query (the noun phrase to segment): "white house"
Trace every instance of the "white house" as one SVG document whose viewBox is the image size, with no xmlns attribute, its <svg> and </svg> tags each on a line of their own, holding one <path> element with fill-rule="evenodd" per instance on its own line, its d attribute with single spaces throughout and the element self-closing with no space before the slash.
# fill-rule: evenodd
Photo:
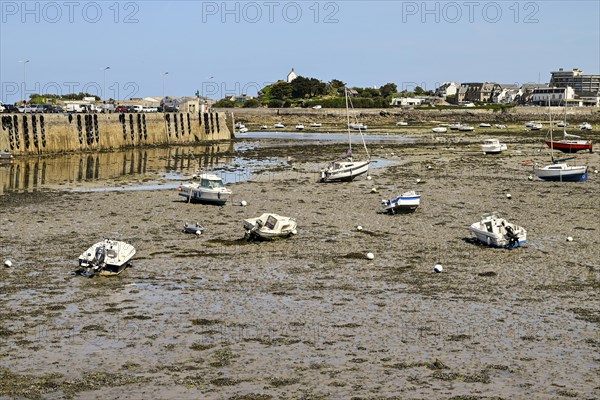
<svg viewBox="0 0 600 400">
<path fill-rule="evenodd" d="M 391 106 L 419 106 L 423 103 L 423 99 L 419 98 L 401 97 L 402 98 L 392 98 Z"/>
<path fill-rule="evenodd" d="M 443 84 L 436 89 L 435 94 L 436 96 L 441 97 L 445 99 L 448 96 L 452 96 L 456 95 L 458 90 L 459 86 L 457 83 L 453 82 L 444 82 Z"/>
<path fill-rule="evenodd" d="M 295 73 L 294 69 L 293 67 L 291 71 L 287 76 L 287 82 L 290 83 L 299 76 Z"/>
<path fill-rule="evenodd" d="M 548 105 L 552 105 L 557 106 L 564 105 L 565 101 L 573 100 L 575 92 L 572 87 L 568 86 L 565 88 L 558 88 L 554 87 L 548 88 L 542 88 L 534 89 L 531 98 L 531 103 L 536 104 L 541 106 Z"/>
</svg>

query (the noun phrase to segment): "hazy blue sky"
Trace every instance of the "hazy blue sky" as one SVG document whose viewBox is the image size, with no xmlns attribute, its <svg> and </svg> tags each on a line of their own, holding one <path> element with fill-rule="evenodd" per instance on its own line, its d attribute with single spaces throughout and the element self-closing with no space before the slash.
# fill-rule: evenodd
<svg viewBox="0 0 600 400">
<path fill-rule="evenodd" d="M 579 67 L 586 73 L 600 74 L 600 1 L 595 1 L 268 1 L 59 1 L 28 2 L 0 0 L 0 100 L 9 103 L 19 100 L 24 70 L 22 61 L 31 60 L 25 66 L 26 92 L 61 93 L 102 91 L 105 76 L 107 97 L 120 98 L 154 96 L 167 95 L 193 95 L 197 89 L 213 98 L 240 92 L 255 94 L 258 88 L 285 77 L 292 67 L 301 75 L 323 80 L 340 79 L 352 86 L 380 86 L 390 81 L 408 90 L 418 84 L 430 90 L 443 81 L 492 81 L 504 83 L 548 82 L 551 70 Z"/>
</svg>

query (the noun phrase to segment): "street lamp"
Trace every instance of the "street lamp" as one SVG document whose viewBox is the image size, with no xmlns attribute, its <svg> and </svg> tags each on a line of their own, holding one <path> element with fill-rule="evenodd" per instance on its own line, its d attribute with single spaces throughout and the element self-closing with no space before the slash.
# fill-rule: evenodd
<svg viewBox="0 0 600 400">
<path fill-rule="evenodd" d="M 22 97 L 23 101 L 25 101 L 25 97 L 26 79 L 26 64 L 30 62 L 30 60 L 26 60 L 22 61 L 18 61 L 19 63 L 23 63 L 23 80 L 22 93 Z"/>
<path fill-rule="evenodd" d="M 162 96 L 164 100 L 165 94 L 165 76 L 169 74 L 169 72 L 165 72 L 162 74 L 163 78 L 163 84 L 162 93 L 163 91 Z"/>
<path fill-rule="evenodd" d="M 108 66 L 103 69 L 103 85 L 102 98 L 106 99 L 105 89 L 106 79 L 106 71 L 111 68 Z"/>
</svg>

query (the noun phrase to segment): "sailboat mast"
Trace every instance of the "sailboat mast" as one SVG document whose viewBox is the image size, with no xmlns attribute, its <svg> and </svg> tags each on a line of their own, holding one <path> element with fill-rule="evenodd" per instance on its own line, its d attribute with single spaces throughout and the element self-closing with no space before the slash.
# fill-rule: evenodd
<svg viewBox="0 0 600 400">
<path fill-rule="evenodd" d="M 348 91 L 346 87 L 345 88 L 345 97 L 347 120 L 347 127 L 348 133 L 349 147 L 350 155 L 352 150 L 351 141 L 350 122 L 349 108 Z"/>
<path fill-rule="evenodd" d="M 552 163 L 554 163 L 553 150 L 553 135 L 552 118 L 550 102 L 550 99 L 548 99 L 549 120 L 550 138 L 551 158 Z"/>
</svg>

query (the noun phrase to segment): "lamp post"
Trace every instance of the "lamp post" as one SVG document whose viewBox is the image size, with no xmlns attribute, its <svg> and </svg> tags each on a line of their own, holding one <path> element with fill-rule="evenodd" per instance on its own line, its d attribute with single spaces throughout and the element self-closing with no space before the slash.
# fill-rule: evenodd
<svg viewBox="0 0 600 400">
<path fill-rule="evenodd" d="M 165 96 L 165 76 L 169 74 L 169 72 L 165 72 L 162 74 L 163 80 L 162 84 L 163 83 L 162 94 L 163 100 Z"/>
<path fill-rule="evenodd" d="M 108 66 L 103 69 L 103 87 L 102 98 L 105 99 L 106 99 L 105 89 L 106 79 L 106 72 L 109 68 L 110 70 L 110 66 Z"/>
<path fill-rule="evenodd" d="M 19 63 L 23 63 L 23 80 L 22 93 L 22 97 L 23 101 L 27 100 L 25 98 L 26 80 L 26 64 L 30 62 L 30 60 L 25 60 L 23 61 L 19 61 Z"/>
</svg>

